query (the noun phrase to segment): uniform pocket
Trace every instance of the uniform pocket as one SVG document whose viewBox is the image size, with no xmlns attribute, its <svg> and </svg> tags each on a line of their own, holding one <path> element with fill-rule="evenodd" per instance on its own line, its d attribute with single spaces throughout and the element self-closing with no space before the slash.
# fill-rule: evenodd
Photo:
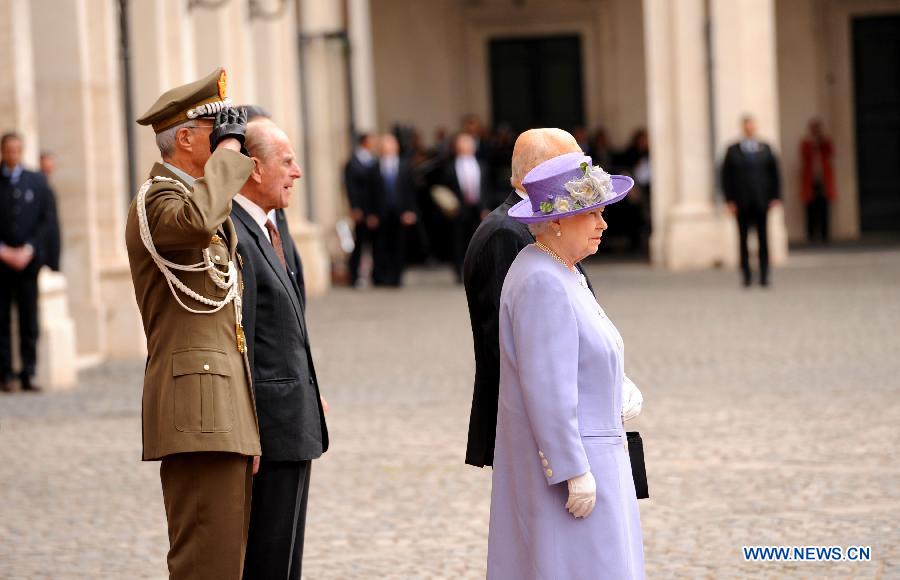
<svg viewBox="0 0 900 580">
<path fill-rule="evenodd" d="M 194 348 L 174 352 L 172 356 L 174 391 L 174 425 L 177 430 L 190 433 L 195 432 L 213 433 L 230 432 L 233 426 L 234 414 L 230 380 L 231 372 L 228 356 L 222 351 L 212 349 Z"/>
</svg>

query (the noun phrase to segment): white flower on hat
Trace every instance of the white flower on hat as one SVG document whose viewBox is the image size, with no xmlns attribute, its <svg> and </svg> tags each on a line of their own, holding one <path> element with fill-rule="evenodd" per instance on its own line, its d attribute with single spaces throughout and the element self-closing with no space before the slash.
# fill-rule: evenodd
<svg viewBox="0 0 900 580">
<path fill-rule="evenodd" d="M 587 163 L 583 163 L 584 177 L 568 181 L 564 186 L 576 205 L 580 207 L 585 207 L 614 197 L 611 176 L 598 166 L 590 167 Z"/>
<path fill-rule="evenodd" d="M 559 212 L 567 212 L 571 209 L 570 205 L 569 200 L 564 197 L 560 197 L 555 200 L 554 209 Z"/>
</svg>

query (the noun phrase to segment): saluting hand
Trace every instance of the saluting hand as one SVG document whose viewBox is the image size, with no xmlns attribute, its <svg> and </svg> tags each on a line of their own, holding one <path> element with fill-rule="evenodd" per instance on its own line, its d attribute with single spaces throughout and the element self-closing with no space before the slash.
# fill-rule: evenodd
<svg viewBox="0 0 900 580">
<path fill-rule="evenodd" d="M 212 132 L 210 134 L 210 139 L 211 151 L 215 151 L 217 147 L 221 145 L 225 147 L 242 153 L 248 155 L 244 147 L 247 121 L 246 114 L 242 109 L 231 107 L 227 107 L 219 112 L 216 116 Z M 230 142 L 227 141 L 233 139 L 238 143 Z"/>
</svg>

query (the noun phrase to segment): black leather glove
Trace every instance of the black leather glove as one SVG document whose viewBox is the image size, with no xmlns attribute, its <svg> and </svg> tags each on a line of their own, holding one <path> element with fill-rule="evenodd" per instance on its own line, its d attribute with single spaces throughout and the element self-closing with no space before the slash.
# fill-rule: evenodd
<svg viewBox="0 0 900 580">
<path fill-rule="evenodd" d="M 210 138 L 211 151 L 215 151 L 218 145 L 224 140 L 230 138 L 235 138 L 241 143 L 241 152 L 246 155 L 247 153 L 244 147 L 247 119 L 246 114 L 242 108 L 228 107 L 219 112 L 216 116 Z"/>
</svg>

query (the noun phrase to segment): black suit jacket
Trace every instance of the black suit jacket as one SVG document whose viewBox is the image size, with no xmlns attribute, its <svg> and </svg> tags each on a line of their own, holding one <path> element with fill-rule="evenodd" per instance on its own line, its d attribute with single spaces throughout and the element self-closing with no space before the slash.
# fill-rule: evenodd
<svg viewBox="0 0 900 580">
<path fill-rule="evenodd" d="M 349 204 L 352 209 L 359 209 L 365 211 L 370 204 L 371 170 L 373 169 L 359 160 L 357 156 L 353 154 L 347 163 L 344 170 L 344 180 Z"/>
<path fill-rule="evenodd" d="M 507 211 L 522 199 L 514 192 L 485 218 L 474 233 L 466 253 L 463 266 L 463 276 L 473 336 L 475 359 L 475 378 L 465 463 L 480 467 L 493 464 L 499 389 L 500 360 L 499 345 L 499 310 L 502 287 L 507 273 L 519 252 L 535 240 L 526 225 L 510 218 Z M 579 271 L 585 272 L 579 264 Z"/>
<path fill-rule="evenodd" d="M 30 244 L 34 249 L 35 255 L 33 260 L 26 270 L 35 272 L 45 265 L 55 270 L 59 270 L 60 249 L 60 235 L 54 194 L 43 174 L 23 169 L 17 183 L 13 185 L 8 178 L 0 173 L 0 243 L 15 247 Z"/>
<path fill-rule="evenodd" d="M 276 222 L 283 244 L 287 269 L 282 267 L 271 243 L 243 207 L 234 201 L 231 214 L 238 237 L 238 250 L 243 262 L 243 322 L 248 348 L 248 358 L 251 366 L 263 457 L 271 461 L 298 461 L 314 459 L 328 449 L 329 439 L 316 376 L 305 319 L 305 290 L 301 263 L 282 211 L 276 212 Z"/>
<path fill-rule="evenodd" d="M 367 215 L 375 215 L 382 221 L 398 216 L 403 213 L 409 211 L 415 212 L 417 207 L 415 181 L 413 170 L 408 160 L 401 158 L 398 163 L 397 172 L 394 186 L 395 190 L 392 197 L 389 193 L 381 169 L 380 163 L 376 163 L 370 168 L 369 177 L 370 203 L 367 210 Z"/>
<path fill-rule="evenodd" d="M 768 144 L 759 142 L 759 150 L 754 153 L 745 153 L 739 143 L 732 144 L 727 150 L 722 169 L 722 187 L 726 200 L 735 204 L 741 211 L 765 210 L 771 201 L 780 198 L 780 179 L 777 161 Z"/>
</svg>

